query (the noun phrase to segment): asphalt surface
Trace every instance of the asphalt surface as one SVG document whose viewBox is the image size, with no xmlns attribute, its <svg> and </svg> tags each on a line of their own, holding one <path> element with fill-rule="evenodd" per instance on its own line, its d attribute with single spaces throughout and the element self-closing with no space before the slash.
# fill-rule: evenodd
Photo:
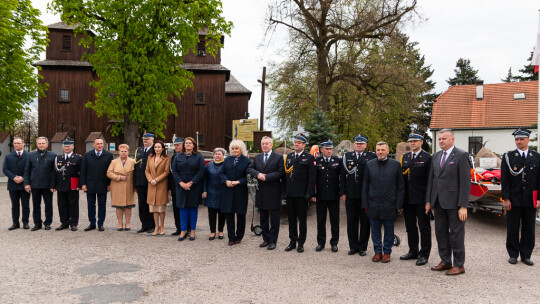
<svg viewBox="0 0 540 304">
<path fill-rule="evenodd" d="M 373 252 L 371 242 L 365 257 L 347 255 L 348 248 L 344 203 L 341 208 L 339 253 L 331 253 L 329 244 L 323 252 L 316 252 L 316 226 L 315 205 L 310 206 L 308 220 L 308 237 L 304 253 L 283 252 L 288 243 L 288 226 L 285 207 L 281 213 L 280 235 L 276 250 L 272 251 L 258 248 L 261 238 L 250 232 L 251 208 L 247 218 L 246 236 L 240 245 L 227 246 L 227 239 L 208 241 L 209 229 L 206 207 L 200 206 L 196 240 L 179 242 L 176 237 L 170 235 L 174 230 L 172 207 L 167 207 L 166 236 L 141 235 L 135 232 L 140 226 L 136 207 L 133 211 L 132 231 L 117 232 L 114 209 L 108 205 L 104 232 L 82 230 L 88 225 L 85 195 L 81 191 L 79 232 L 53 230 L 60 225 L 55 194 L 53 229 L 33 232 L 21 229 L 8 231 L 11 221 L 10 201 L 5 183 L 0 183 L 0 295 L 0 303 L 238 303 L 540 303 L 540 254 L 537 245 L 531 258 L 538 264 L 531 267 L 520 263 L 510 266 L 505 248 L 506 220 L 493 214 L 470 212 L 466 227 L 466 273 L 454 278 L 428 269 L 439 262 L 434 232 L 431 257 L 427 266 L 415 266 L 413 261 L 400 261 L 399 256 L 408 252 L 403 218 L 397 219 L 395 232 L 402 240 L 401 245 L 393 248 L 392 261 L 387 264 L 370 262 Z M 540 226 L 536 226 L 536 243 L 540 245 Z"/>
</svg>

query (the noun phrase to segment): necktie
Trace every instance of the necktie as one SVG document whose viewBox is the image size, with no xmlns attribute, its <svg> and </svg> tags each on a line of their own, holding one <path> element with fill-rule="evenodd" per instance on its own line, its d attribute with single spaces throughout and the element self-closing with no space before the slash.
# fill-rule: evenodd
<svg viewBox="0 0 540 304">
<path fill-rule="evenodd" d="M 21 152 L 18 152 L 18 156 L 20 159 L 21 156 Z"/>
<path fill-rule="evenodd" d="M 65 159 L 67 160 L 68 159 L 68 155 L 66 153 L 65 155 Z"/>
<path fill-rule="evenodd" d="M 101 153 L 102 152 L 98 152 L 96 153 L 97 157 L 100 157 Z"/>
<path fill-rule="evenodd" d="M 446 160 L 446 150 L 445 152 L 444 150 L 443 155 L 440 165 L 441 169 L 444 165 Z"/>
<path fill-rule="evenodd" d="M 412 153 L 412 156 L 411 161 L 414 161 L 416 157 L 416 154 L 414 153 Z"/>
<path fill-rule="evenodd" d="M 268 158 L 268 154 L 266 153 L 265 152 L 264 160 L 264 164 L 266 164 Z"/>
<path fill-rule="evenodd" d="M 359 153 L 356 153 L 356 159 L 359 159 Z"/>
<path fill-rule="evenodd" d="M 524 152 L 522 152 L 521 156 L 524 163 L 526 158 L 526 153 Z"/>
</svg>

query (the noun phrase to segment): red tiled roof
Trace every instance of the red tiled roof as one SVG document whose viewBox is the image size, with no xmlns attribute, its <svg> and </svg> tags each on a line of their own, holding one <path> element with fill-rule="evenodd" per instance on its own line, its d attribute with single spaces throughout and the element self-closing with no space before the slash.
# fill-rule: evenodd
<svg viewBox="0 0 540 304">
<path fill-rule="evenodd" d="M 470 85 L 452 86 L 437 98 L 433 105 L 433 109 L 430 128 L 435 130 L 444 128 L 463 129 L 517 128 L 518 127 L 530 127 L 538 122 L 538 81 L 531 81 L 527 82 L 517 82 L 493 84 L 485 84 L 483 89 L 484 91 L 484 96 L 483 100 L 476 100 L 476 85 Z M 525 93 L 525 99 L 514 100 L 514 93 Z"/>
</svg>

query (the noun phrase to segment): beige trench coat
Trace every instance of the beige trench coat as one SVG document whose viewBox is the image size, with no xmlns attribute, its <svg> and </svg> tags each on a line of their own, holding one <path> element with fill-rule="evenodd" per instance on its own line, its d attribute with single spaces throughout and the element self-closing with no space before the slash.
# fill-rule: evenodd
<svg viewBox="0 0 540 304">
<path fill-rule="evenodd" d="M 135 164 L 134 159 L 128 157 L 124 166 L 119 158 L 114 160 L 111 162 L 107 171 L 107 175 L 111 180 L 110 188 L 111 198 L 111 202 L 112 206 L 119 206 L 123 207 L 133 205 L 135 204 L 135 194 L 133 184 L 133 175 Z M 120 178 L 122 176 L 127 176 L 127 181 L 121 181 Z"/>
<path fill-rule="evenodd" d="M 170 162 L 170 157 L 162 155 L 158 161 L 157 165 L 155 166 L 154 157 L 149 155 L 145 172 L 148 182 L 148 188 L 147 203 L 150 205 L 165 205 L 169 202 L 168 191 L 168 176 L 170 172 L 169 166 Z M 157 181 L 157 185 L 153 185 L 149 182 L 154 179 Z"/>
</svg>

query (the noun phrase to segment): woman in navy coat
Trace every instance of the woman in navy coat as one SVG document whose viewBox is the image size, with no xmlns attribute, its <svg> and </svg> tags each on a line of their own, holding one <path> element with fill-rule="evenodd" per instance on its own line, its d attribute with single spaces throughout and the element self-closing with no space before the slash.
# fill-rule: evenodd
<svg viewBox="0 0 540 304">
<path fill-rule="evenodd" d="M 178 240 L 183 241 L 186 237 L 188 220 L 191 227 L 190 240 L 195 240 L 195 234 L 198 211 L 198 206 L 201 200 L 203 185 L 203 179 L 205 171 L 204 158 L 197 150 L 197 146 L 195 140 L 190 137 L 184 139 L 183 148 L 184 153 L 180 153 L 175 157 L 172 169 L 174 178 L 176 185 L 176 204 L 180 209 L 181 233 Z"/>
<path fill-rule="evenodd" d="M 229 148 L 231 156 L 225 159 L 221 173 L 221 181 L 225 186 L 222 193 L 221 212 L 226 214 L 227 227 L 229 242 L 229 246 L 240 243 L 244 235 L 245 229 L 248 200 L 247 173 L 247 169 L 250 163 L 250 159 L 246 156 L 247 150 L 243 141 L 237 140 L 233 140 L 230 144 Z M 235 232 L 235 213 L 237 218 L 237 226 Z"/>
<path fill-rule="evenodd" d="M 216 148 L 213 152 L 213 157 L 214 161 L 209 163 L 206 167 L 203 186 L 204 191 L 202 196 L 205 200 L 205 204 L 208 208 L 208 213 L 210 229 L 210 233 L 209 240 L 214 240 L 216 235 L 216 218 L 218 222 L 218 238 L 223 240 L 223 230 L 225 223 L 225 216 L 220 212 L 221 204 L 223 183 L 222 185 L 220 173 L 223 167 L 224 156 L 226 155 L 226 150 L 222 148 Z"/>
</svg>

